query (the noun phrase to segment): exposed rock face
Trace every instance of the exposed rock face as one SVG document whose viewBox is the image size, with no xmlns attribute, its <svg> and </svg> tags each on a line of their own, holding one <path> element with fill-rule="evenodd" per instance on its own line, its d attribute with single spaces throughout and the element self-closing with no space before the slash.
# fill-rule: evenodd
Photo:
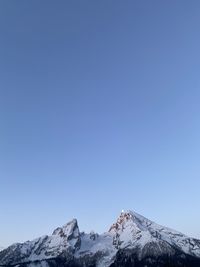
<svg viewBox="0 0 200 267">
<path fill-rule="evenodd" d="M 193 239 L 186 236 L 181 233 L 159 225 L 134 212 L 129 211 L 127 212 L 122 212 L 116 222 L 110 228 L 108 232 L 101 235 L 92 232 L 88 234 L 80 233 L 77 222 L 75 219 L 63 226 L 56 229 L 51 236 L 45 236 L 32 241 L 29 241 L 22 244 L 15 244 L 0 252 L 0 266 L 9 267 L 13 266 L 18 267 L 131 267 L 195 267 L 200 266 L 200 240 Z"/>
</svg>

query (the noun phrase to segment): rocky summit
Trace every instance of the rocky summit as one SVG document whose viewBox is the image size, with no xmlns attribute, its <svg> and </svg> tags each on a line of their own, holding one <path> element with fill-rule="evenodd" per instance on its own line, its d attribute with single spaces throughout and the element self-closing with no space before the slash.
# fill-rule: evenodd
<svg viewBox="0 0 200 267">
<path fill-rule="evenodd" d="M 146 218 L 132 211 L 127 211 L 121 213 L 117 220 L 106 233 L 100 235 L 94 232 L 88 233 L 80 232 L 77 221 L 78 220 L 74 219 L 62 227 L 55 229 L 52 235 L 41 237 L 32 241 L 28 241 L 23 244 L 19 243 L 12 245 L 4 250 L 0 251 L 0 266 L 9 267 L 200 267 L 200 240 L 194 239 L 174 230 L 161 226 Z"/>
</svg>

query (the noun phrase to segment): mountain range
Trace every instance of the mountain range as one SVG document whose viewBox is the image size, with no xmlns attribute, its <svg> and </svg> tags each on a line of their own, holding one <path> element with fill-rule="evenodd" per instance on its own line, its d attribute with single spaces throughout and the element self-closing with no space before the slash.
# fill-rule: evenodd
<svg viewBox="0 0 200 267">
<path fill-rule="evenodd" d="M 200 240 L 189 237 L 179 232 L 157 224 L 150 220 L 132 211 L 121 212 L 116 222 L 112 225 L 108 231 L 100 235 L 94 232 L 86 233 L 79 231 L 77 220 L 74 219 L 63 226 L 58 228 L 53 231 L 52 235 L 48 236 L 43 236 L 32 241 L 14 244 L 0 252 L 0 266 L 7 267 L 200 267 Z"/>
</svg>

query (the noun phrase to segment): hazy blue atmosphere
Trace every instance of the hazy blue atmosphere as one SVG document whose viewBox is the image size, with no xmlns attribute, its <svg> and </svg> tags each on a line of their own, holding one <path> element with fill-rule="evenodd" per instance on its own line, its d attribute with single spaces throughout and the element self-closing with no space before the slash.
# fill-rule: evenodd
<svg viewBox="0 0 200 267">
<path fill-rule="evenodd" d="M 19 0 L 21 1 L 0 1 L 0 193 L 0 245 L 6 246 L 14 242 L 27 240 L 46 234 L 50 234 L 53 229 L 76 217 L 81 230 L 104 232 L 114 222 L 122 209 L 131 209 L 161 224 L 174 228 L 194 237 L 200 237 L 200 98 L 200 1 L 86 1 Z"/>
</svg>

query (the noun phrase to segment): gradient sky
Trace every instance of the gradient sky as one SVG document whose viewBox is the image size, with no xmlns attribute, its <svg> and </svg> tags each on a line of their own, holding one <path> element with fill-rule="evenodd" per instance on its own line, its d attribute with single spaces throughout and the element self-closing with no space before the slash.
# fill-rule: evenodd
<svg viewBox="0 0 200 267">
<path fill-rule="evenodd" d="M 200 237 L 200 31 L 200 1 L 171 0 L 167 1 L 106 1 L 79 1 L 22 0 L 18 1 L 0 1 L 0 242 L 2 246 L 48 234 L 74 217 L 78 219 L 81 230 L 104 232 L 114 222 L 122 209 L 131 209 L 161 224 L 174 228 L 194 237 Z"/>
</svg>

